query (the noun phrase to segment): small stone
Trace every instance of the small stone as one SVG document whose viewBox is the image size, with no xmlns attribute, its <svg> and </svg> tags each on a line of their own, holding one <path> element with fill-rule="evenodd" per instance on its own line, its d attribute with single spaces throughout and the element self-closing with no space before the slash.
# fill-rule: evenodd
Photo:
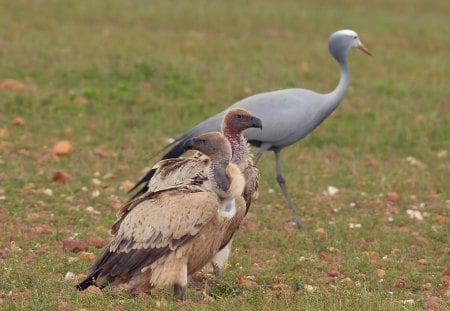
<svg viewBox="0 0 450 311">
<path fill-rule="evenodd" d="M 62 246 L 64 250 L 70 250 L 68 251 L 78 252 L 87 250 L 88 247 L 87 244 L 78 240 L 67 239 L 62 241 L 63 245 L 64 246 Z"/>
<path fill-rule="evenodd" d="M 398 202 L 400 198 L 398 194 L 399 193 L 393 192 L 388 192 L 385 197 L 386 200 L 392 202 Z"/>
<path fill-rule="evenodd" d="M 72 280 L 76 279 L 76 275 L 72 272 L 68 271 L 65 276 L 64 279 L 67 280 Z"/>
<path fill-rule="evenodd" d="M 48 196 L 53 196 L 53 192 L 52 189 L 47 189 L 49 188 L 45 189 L 41 192 L 44 194 Z"/>
<path fill-rule="evenodd" d="M 428 282 L 422 285 L 423 290 L 424 289 L 430 289 L 432 286 L 432 284 Z"/>
<path fill-rule="evenodd" d="M 11 122 L 12 125 L 21 127 L 25 125 L 25 121 L 22 117 L 18 117 L 14 119 Z"/>
<path fill-rule="evenodd" d="M 425 259 L 421 259 L 417 260 L 417 263 L 421 265 L 426 265 L 427 264 L 427 260 Z"/>
<path fill-rule="evenodd" d="M 95 259 L 95 255 L 94 254 L 89 252 L 82 251 L 78 253 L 78 257 L 82 260 L 87 261 L 89 262 L 94 260 Z"/>
<path fill-rule="evenodd" d="M 396 289 L 405 289 L 407 286 L 406 281 L 402 279 L 396 279 L 393 283 L 391 287 L 391 288 Z"/>
<path fill-rule="evenodd" d="M 327 193 L 329 196 L 333 196 L 339 192 L 339 189 L 333 186 L 328 186 L 327 189 Z"/>
<path fill-rule="evenodd" d="M 303 287 L 306 292 L 311 293 L 315 292 L 316 291 L 316 287 L 313 286 L 308 284 L 305 284 Z"/>
<path fill-rule="evenodd" d="M 101 295 L 103 294 L 100 288 L 99 288 L 95 286 L 89 286 L 84 292 L 89 294 L 96 295 L 96 296 Z"/>
<path fill-rule="evenodd" d="M 89 212 L 87 213 L 98 215 L 102 213 L 96 210 L 91 206 L 89 206 L 85 208 L 86 212 Z"/>
<path fill-rule="evenodd" d="M 106 245 L 106 241 L 103 238 L 99 237 L 91 237 L 86 240 L 86 241 L 89 246 L 92 246 L 96 248 L 102 248 Z"/>
<path fill-rule="evenodd" d="M 326 237 L 327 234 L 325 229 L 323 228 L 317 228 L 315 231 L 316 234 L 321 237 Z"/>
<path fill-rule="evenodd" d="M 86 105 L 88 103 L 88 99 L 86 97 L 82 96 L 77 96 L 73 99 L 73 103 L 79 105 Z"/>
<path fill-rule="evenodd" d="M 63 171 L 59 171 L 55 172 L 52 178 L 52 179 L 54 182 L 67 183 L 71 181 L 72 177 L 67 173 Z"/>
<path fill-rule="evenodd" d="M 384 278 L 384 277 L 386 273 L 385 274 L 385 270 L 381 269 L 378 269 L 377 268 L 376 273 L 379 278 Z"/>
<path fill-rule="evenodd" d="M 91 196 L 92 198 L 96 198 L 100 196 L 100 191 L 98 190 L 94 190 L 93 192 L 92 190 Z"/>
<path fill-rule="evenodd" d="M 435 309 L 439 308 L 439 298 L 435 296 L 431 296 L 427 298 L 426 298 L 424 303 L 425 305 L 426 310 L 437 310 Z"/>
<path fill-rule="evenodd" d="M 72 145 L 69 141 L 63 140 L 65 141 L 61 141 L 54 145 L 54 146 L 52 150 L 53 154 L 58 156 L 65 155 L 69 154 L 72 150 Z"/>
<path fill-rule="evenodd" d="M 423 216 L 421 212 L 416 210 L 407 209 L 406 212 L 409 218 L 414 220 L 414 219 L 419 221 L 423 221 Z"/>
</svg>

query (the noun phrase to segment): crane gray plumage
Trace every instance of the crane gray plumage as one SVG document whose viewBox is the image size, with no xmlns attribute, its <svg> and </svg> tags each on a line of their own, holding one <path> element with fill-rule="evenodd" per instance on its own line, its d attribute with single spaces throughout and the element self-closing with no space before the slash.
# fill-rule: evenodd
<svg viewBox="0 0 450 311">
<path fill-rule="evenodd" d="M 338 85 L 332 92 L 324 94 L 318 93 L 311 90 L 298 88 L 286 89 L 269 92 L 261 93 L 245 98 L 233 104 L 230 108 L 240 107 L 259 117 L 264 125 L 263 131 L 249 129 L 244 132 L 244 136 L 251 145 L 259 148 L 254 160 L 255 164 L 266 150 L 274 151 L 275 156 L 277 181 L 283 192 L 294 215 L 294 219 L 299 227 L 303 226 L 297 212 L 293 201 L 287 189 L 285 180 L 282 176 L 280 158 L 280 150 L 302 139 L 324 121 L 336 108 L 344 97 L 349 83 L 349 73 L 347 61 L 348 52 L 353 48 L 358 48 L 367 54 L 371 55 L 358 37 L 357 33 L 351 30 L 339 30 L 331 35 L 328 42 L 329 51 L 340 65 L 340 79 Z M 225 112 L 224 111 L 196 125 L 168 147 L 173 147 L 162 157 L 166 159 L 181 156 L 183 142 L 187 139 L 205 132 L 219 130 L 221 120 Z M 152 178 L 154 171 L 150 170 L 132 189 L 142 187 L 137 194 L 146 192 L 148 181 Z"/>
<path fill-rule="evenodd" d="M 178 299 L 186 299 L 188 278 L 210 261 L 220 248 L 224 233 L 227 231 L 240 200 L 240 206 L 246 206 L 241 197 L 245 183 L 245 179 L 237 166 L 231 163 L 231 145 L 221 133 L 213 132 L 204 134 L 186 141 L 184 146 L 200 151 L 210 157 L 208 176 L 201 173 L 185 182 L 159 191 L 146 193 L 129 202 L 123 206 L 111 231 L 113 235 L 112 240 L 94 264 L 85 280 L 75 287 L 79 290 L 83 290 L 92 285 L 103 287 L 109 284 L 119 284 L 133 292 L 147 292 L 152 289 L 173 286 L 175 295 Z"/>
</svg>

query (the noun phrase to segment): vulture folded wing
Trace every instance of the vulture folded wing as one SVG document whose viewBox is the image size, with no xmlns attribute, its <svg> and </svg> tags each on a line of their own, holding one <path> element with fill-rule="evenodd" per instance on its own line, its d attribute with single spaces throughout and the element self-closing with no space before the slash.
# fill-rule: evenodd
<svg viewBox="0 0 450 311">
<path fill-rule="evenodd" d="M 155 174 L 149 182 L 147 191 L 151 192 L 182 184 L 199 178 L 205 180 L 207 177 L 207 172 L 210 162 L 210 158 L 200 153 L 197 153 L 191 157 L 170 159 L 160 161 L 157 165 Z"/>
<path fill-rule="evenodd" d="M 245 214 L 247 214 L 249 207 L 250 207 L 252 198 L 256 197 L 259 186 L 260 174 L 258 169 L 253 163 L 250 159 L 247 167 L 244 168 L 242 172 L 246 181 L 246 184 L 243 193 L 243 197 L 246 203 L 246 205 L 247 209 Z"/>
<path fill-rule="evenodd" d="M 102 287 L 110 283 L 127 281 L 167 253 L 176 249 L 194 237 L 204 225 L 208 223 L 216 215 L 219 202 L 217 195 L 211 192 L 195 191 L 188 187 L 182 187 L 148 194 L 140 197 L 130 203 L 126 213 L 122 213 L 121 217 L 112 229 L 114 236 L 108 247 L 93 266 L 87 279 L 93 279 L 96 285 Z"/>
</svg>

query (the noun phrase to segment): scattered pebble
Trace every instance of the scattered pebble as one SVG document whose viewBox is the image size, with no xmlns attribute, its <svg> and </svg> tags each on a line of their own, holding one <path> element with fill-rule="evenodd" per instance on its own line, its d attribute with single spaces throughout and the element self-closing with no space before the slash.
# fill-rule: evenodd
<svg viewBox="0 0 450 311">
<path fill-rule="evenodd" d="M 385 270 L 381 269 L 377 269 L 376 272 L 376 273 L 379 278 L 383 278 L 384 277 L 386 273 L 385 274 Z"/>
<path fill-rule="evenodd" d="M 95 259 L 95 255 L 93 253 L 89 252 L 82 251 L 78 253 L 78 256 L 81 260 L 86 261 L 93 261 Z"/>
<path fill-rule="evenodd" d="M 348 225 L 350 229 L 357 229 L 362 228 L 362 225 L 359 223 L 356 224 L 350 223 Z"/>
<path fill-rule="evenodd" d="M 313 286 L 308 284 L 305 284 L 303 287 L 305 291 L 309 292 L 310 293 L 314 292 L 316 291 L 316 287 Z"/>
<path fill-rule="evenodd" d="M 446 150 L 442 150 L 438 152 L 437 152 L 436 156 L 441 159 L 444 158 L 448 156 L 448 151 Z"/>
<path fill-rule="evenodd" d="M 395 202 L 399 201 L 400 197 L 399 197 L 398 193 L 394 192 L 388 192 L 385 197 L 387 201 Z"/>
<path fill-rule="evenodd" d="M 327 193 L 329 196 L 333 196 L 339 192 L 339 189 L 335 188 L 337 187 L 332 186 L 328 186 L 327 189 Z"/>
<path fill-rule="evenodd" d="M 421 212 L 419 211 L 408 209 L 407 208 L 406 212 L 408 215 L 410 219 L 415 219 L 421 221 L 423 221 L 423 216 Z"/>
<path fill-rule="evenodd" d="M 17 117 L 11 121 L 11 124 L 15 126 L 24 126 L 25 124 L 25 120 L 21 117 Z"/>
<path fill-rule="evenodd" d="M 93 192 L 92 190 L 91 196 L 92 198 L 96 198 L 100 196 L 100 191 L 98 190 L 94 190 Z"/>
<path fill-rule="evenodd" d="M 101 214 L 102 213 L 96 210 L 91 206 L 89 206 L 85 208 L 86 212 L 97 215 Z"/>
<path fill-rule="evenodd" d="M 53 193 L 52 189 L 47 189 L 49 188 L 45 189 L 41 192 L 44 194 L 48 196 L 52 196 L 53 194 Z"/>
<path fill-rule="evenodd" d="M 72 272 L 68 271 L 65 276 L 64 279 L 67 280 L 72 280 L 76 279 L 76 275 Z"/>
<path fill-rule="evenodd" d="M 406 158 L 405 161 L 412 166 L 414 166 L 418 167 L 425 170 L 426 166 L 424 163 L 417 159 L 411 156 L 410 156 Z"/>
<path fill-rule="evenodd" d="M 70 142 L 65 140 L 63 141 L 61 141 L 55 144 L 52 150 L 53 154 L 58 156 L 65 155 L 69 154 L 72 150 L 72 146 Z"/>
</svg>

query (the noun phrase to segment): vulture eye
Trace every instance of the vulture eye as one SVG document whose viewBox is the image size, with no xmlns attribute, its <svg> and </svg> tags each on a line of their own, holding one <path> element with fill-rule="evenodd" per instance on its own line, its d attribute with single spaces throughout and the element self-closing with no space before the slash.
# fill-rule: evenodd
<svg viewBox="0 0 450 311">
<path fill-rule="evenodd" d="M 356 40 L 358 37 L 356 35 L 352 38 Z"/>
<path fill-rule="evenodd" d="M 238 120 L 240 120 L 242 117 L 242 115 L 235 115 L 235 119 Z"/>
</svg>

